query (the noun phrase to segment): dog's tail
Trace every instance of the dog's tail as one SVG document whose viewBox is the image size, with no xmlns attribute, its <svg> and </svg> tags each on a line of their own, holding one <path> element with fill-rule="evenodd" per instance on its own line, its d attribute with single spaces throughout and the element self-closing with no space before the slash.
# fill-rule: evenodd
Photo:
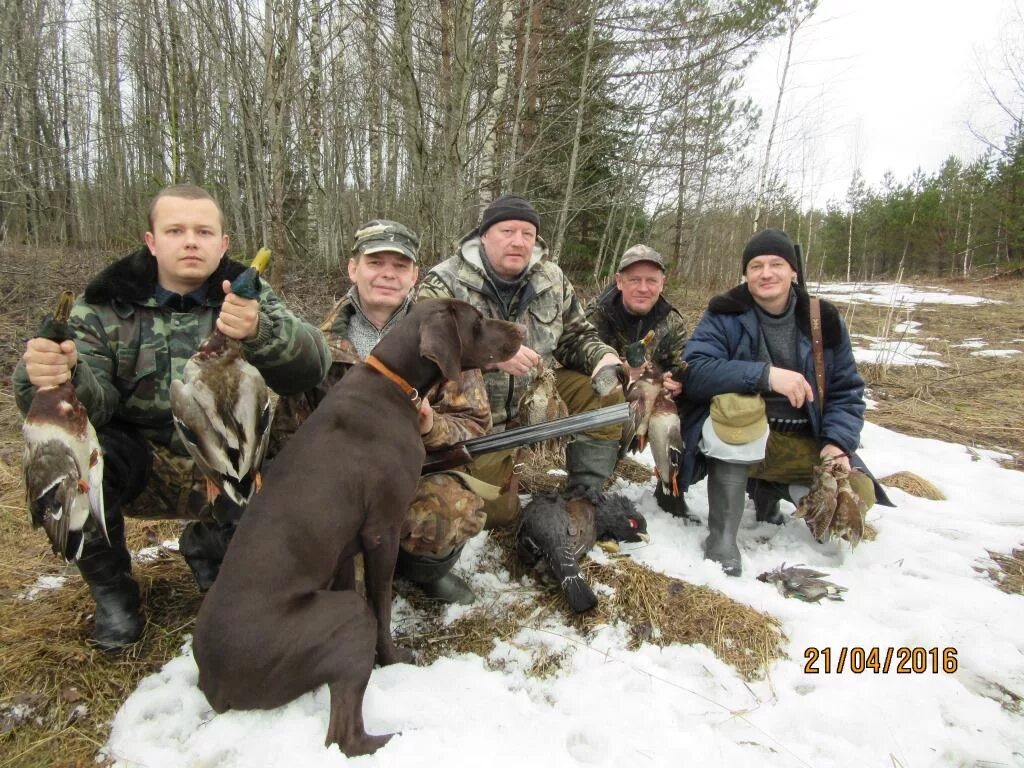
<svg viewBox="0 0 1024 768">
<path fill-rule="evenodd" d="M 575 553 L 567 547 L 558 550 L 555 557 L 549 557 L 549 564 L 565 595 L 571 609 L 576 613 L 582 613 L 592 609 L 597 605 L 598 600 L 596 595 L 581 574 Z"/>
</svg>

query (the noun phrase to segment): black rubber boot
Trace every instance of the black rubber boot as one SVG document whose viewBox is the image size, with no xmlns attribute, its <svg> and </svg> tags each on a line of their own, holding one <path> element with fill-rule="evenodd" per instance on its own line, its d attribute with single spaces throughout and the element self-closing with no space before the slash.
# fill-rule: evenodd
<svg viewBox="0 0 1024 768">
<path fill-rule="evenodd" d="M 118 515 L 115 520 L 107 520 L 110 545 L 93 526 L 88 529 L 82 554 L 77 563 L 80 573 L 87 584 L 95 602 L 93 643 L 103 651 L 118 651 L 138 641 L 142 634 L 144 623 L 140 610 L 140 595 L 138 585 L 131 574 L 131 558 L 125 543 L 124 520 Z"/>
<path fill-rule="evenodd" d="M 220 567 L 235 529 L 235 524 L 223 524 L 212 521 L 193 521 L 188 524 L 179 538 L 179 549 L 194 576 L 199 591 L 204 593 L 211 588 L 219 572 Z"/>
<path fill-rule="evenodd" d="M 655 488 L 655 498 L 660 508 L 673 516 L 681 519 L 690 524 L 699 524 L 701 520 L 689 514 L 685 498 L 682 494 L 677 497 L 663 491 L 660 481 L 656 481 Z"/>
<path fill-rule="evenodd" d="M 462 578 L 451 572 L 462 551 L 461 545 L 445 558 L 435 558 L 424 555 L 416 555 L 400 550 L 396 570 L 397 574 L 411 582 L 432 599 L 449 604 L 455 603 L 463 605 L 471 605 L 475 600 L 475 595 L 470 587 Z"/>
<path fill-rule="evenodd" d="M 779 501 L 783 499 L 788 499 L 788 493 L 785 485 L 751 478 L 748 482 L 747 490 L 754 503 L 757 522 L 766 522 L 776 525 L 783 525 L 787 517 L 781 513 Z"/>
<path fill-rule="evenodd" d="M 704 546 L 705 557 L 719 563 L 727 576 L 740 576 L 742 572 L 740 551 L 736 543 L 737 532 L 742 518 L 745 502 L 748 465 L 708 459 L 708 495 L 709 513 L 708 522 L 709 534 Z"/>
<path fill-rule="evenodd" d="M 598 439 L 578 434 L 566 447 L 566 466 L 567 476 L 565 484 L 566 491 L 576 488 L 603 492 L 606 483 L 614 473 L 618 458 L 618 442 L 614 440 Z"/>
<path fill-rule="evenodd" d="M 211 509 L 211 519 L 190 522 L 179 537 L 179 549 L 195 578 L 199 591 L 204 593 L 211 588 L 219 572 L 220 567 L 243 511 L 222 493 L 215 501 Z"/>
</svg>

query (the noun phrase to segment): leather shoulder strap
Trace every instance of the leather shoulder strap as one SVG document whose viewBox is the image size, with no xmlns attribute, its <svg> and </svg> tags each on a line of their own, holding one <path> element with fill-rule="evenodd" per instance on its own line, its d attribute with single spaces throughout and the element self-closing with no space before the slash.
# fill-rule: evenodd
<svg viewBox="0 0 1024 768">
<path fill-rule="evenodd" d="M 816 297 L 810 297 L 810 324 L 814 369 L 818 393 L 818 407 L 819 413 L 823 413 L 826 394 L 825 369 L 820 299 Z"/>
</svg>

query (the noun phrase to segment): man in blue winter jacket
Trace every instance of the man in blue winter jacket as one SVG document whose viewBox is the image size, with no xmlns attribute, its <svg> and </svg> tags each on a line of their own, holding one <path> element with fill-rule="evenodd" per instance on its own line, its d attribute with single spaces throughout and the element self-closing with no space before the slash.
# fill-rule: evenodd
<svg viewBox="0 0 1024 768">
<path fill-rule="evenodd" d="M 794 501 L 812 484 L 814 466 L 827 458 L 851 470 L 850 484 L 869 509 L 877 501 L 887 503 L 884 493 L 855 454 L 864 420 L 864 382 L 857 370 L 848 331 L 836 307 L 822 300 L 821 306 L 825 388 L 824 408 L 819 408 L 811 335 L 810 298 L 798 281 L 797 254 L 792 240 L 781 230 L 769 229 L 756 234 L 743 249 L 742 266 L 745 283 L 713 298 L 686 346 L 685 359 L 689 366 L 685 394 L 692 407 L 684 422 L 686 451 L 679 478 L 695 481 L 707 471 L 709 514 L 705 557 L 721 564 L 727 576 L 741 575 L 741 560 L 736 538 L 749 485 L 759 520 L 780 524 L 779 499 Z M 767 433 L 742 418 L 751 405 L 761 409 L 760 424 L 767 420 Z M 763 396 L 763 406 L 758 398 L 717 398 L 731 393 Z M 730 425 L 739 439 L 728 441 Z"/>
</svg>

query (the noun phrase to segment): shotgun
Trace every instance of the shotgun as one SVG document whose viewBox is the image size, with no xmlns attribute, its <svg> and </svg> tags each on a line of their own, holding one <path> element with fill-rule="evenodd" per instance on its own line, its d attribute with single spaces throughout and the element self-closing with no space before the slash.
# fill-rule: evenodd
<svg viewBox="0 0 1024 768">
<path fill-rule="evenodd" d="M 468 464 L 479 455 L 515 448 L 601 427 L 624 423 L 630 420 L 630 403 L 621 403 L 534 425 L 510 429 L 497 433 L 467 440 L 443 450 L 428 452 L 423 463 L 421 474 L 439 472 Z"/>
</svg>

